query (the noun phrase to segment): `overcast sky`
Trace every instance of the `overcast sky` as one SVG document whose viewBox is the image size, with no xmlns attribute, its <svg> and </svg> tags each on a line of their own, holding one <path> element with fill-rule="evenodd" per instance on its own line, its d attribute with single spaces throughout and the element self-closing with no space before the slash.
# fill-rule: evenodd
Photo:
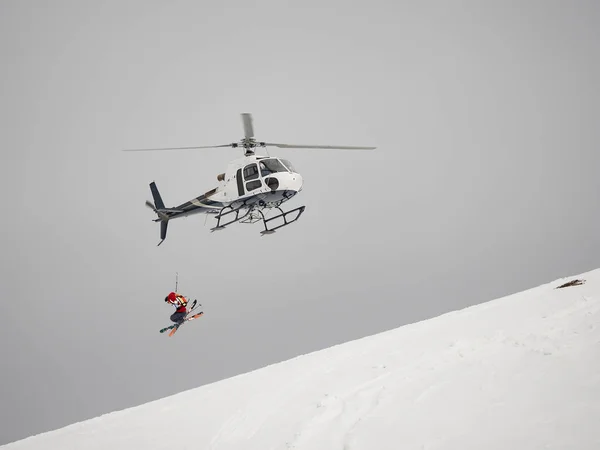
<svg viewBox="0 0 600 450">
<path fill-rule="evenodd" d="M 425 2 L 379 1 L 227 2 L 169 1 L 4 1 L 0 2 L 0 111 L 1 185 L 3 197 L 0 327 L 0 444 L 152 400 L 299 355 L 600 267 L 598 192 L 600 92 L 600 6 L 595 1 L 453 1 Z M 122 148 L 224 144 L 243 138 L 241 112 L 252 112 L 258 140 L 306 144 L 376 145 L 377 151 L 270 150 L 292 161 L 304 178 L 304 190 L 288 206 L 307 205 L 300 221 L 270 236 L 260 237 L 261 224 L 240 225 L 212 234 L 213 217 L 196 216 L 171 222 L 167 240 L 158 248 L 159 228 L 143 201 L 151 198 L 148 183 L 156 181 L 167 206 L 175 206 L 217 186 L 216 177 L 241 151 L 224 149 L 155 153 L 123 153 Z M 174 310 L 162 301 L 174 285 L 178 271 L 180 291 L 204 304 L 205 317 L 180 329 L 174 339 L 158 333 Z"/>
</svg>

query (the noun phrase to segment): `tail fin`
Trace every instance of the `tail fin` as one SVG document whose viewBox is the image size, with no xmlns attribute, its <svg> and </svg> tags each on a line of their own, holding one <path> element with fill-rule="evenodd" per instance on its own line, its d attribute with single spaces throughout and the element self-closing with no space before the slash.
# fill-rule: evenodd
<svg viewBox="0 0 600 450">
<path fill-rule="evenodd" d="M 160 229 L 161 235 L 161 240 L 157 246 L 159 246 L 166 238 L 168 224 L 168 220 L 164 220 L 162 221 L 161 222 L 161 231 Z"/>
<path fill-rule="evenodd" d="M 151 182 L 153 183 L 150 183 L 150 187 L 154 201 L 154 202 L 156 209 L 160 210 L 165 209 L 165 206 L 163 202 L 155 182 Z"/>
<path fill-rule="evenodd" d="M 176 213 L 181 211 L 173 209 L 166 208 L 155 183 L 155 182 L 150 183 L 150 187 L 154 201 L 154 204 L 146 200 L 146 205 L 154 211 L 158 215 L 159 219 L 155 220 L 161 222 L 161 226 L 160 233 L 161 240 L 158 245 L 162 244 L 162 242 L 166 239 L 168 223 L 169 219 L 169 213 Z"/>
</svg>

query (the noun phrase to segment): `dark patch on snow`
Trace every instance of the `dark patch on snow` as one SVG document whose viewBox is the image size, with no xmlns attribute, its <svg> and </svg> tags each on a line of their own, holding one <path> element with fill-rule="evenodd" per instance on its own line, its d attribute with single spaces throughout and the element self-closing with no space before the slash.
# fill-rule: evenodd
<svg viewBox="0 0 600 450">
<path fill-rule="evenodd" d="M 556 289 L 574 286 L 581 285 L 585 283 L 585 280 L 575 279 L 576 280 L 572 280 L 562 285 L 557 287 Z"/>
</svg>

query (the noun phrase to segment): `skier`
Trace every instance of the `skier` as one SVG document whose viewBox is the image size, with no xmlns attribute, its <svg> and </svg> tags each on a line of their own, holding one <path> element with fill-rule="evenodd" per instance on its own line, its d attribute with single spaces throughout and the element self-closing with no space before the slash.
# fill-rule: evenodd
<svg viewBox="0 0 600 450">
<path fill-rule="evenodd" d="M 165 302 L 172 304 L 176 307 L 176 311 L 170 316 L 170 320 L 178 325 L 184 322 L 184 320 L 187 314 L 187 308 L 186 308 L 188 301 L 184 296 L 179 294 L 175 292 L 170 292 L 165 298 Z"/>
<path fill-rule="evenodd" d="M 194 300 L 191 305 L 189 311 L 187 310 L 188 300 L 182 295 L 175 292 L 170 292 L 165 298 L 165 302 L 173 305 L 176 307 L 176 311 L 170 316 L 170 320 L 176 324 L 160 329 L 160 334 L 170 330 L 169 336 L 172 336 L 183 323 L 187 321 L 196 319 L 204 314 L 202 311 L 193 313 L 196 309 L 197 300 Z"/>
</svg>

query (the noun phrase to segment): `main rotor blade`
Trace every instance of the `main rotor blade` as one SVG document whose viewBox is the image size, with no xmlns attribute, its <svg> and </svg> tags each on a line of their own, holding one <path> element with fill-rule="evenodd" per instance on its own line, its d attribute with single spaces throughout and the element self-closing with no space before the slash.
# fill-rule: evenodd
<svg viewBox="0 0 600 450">
<path fill-rule="evenodd" d="M 245 138 L 253 138 L 254 136 L 254 132 L 253 128 L 252 117 L 250 113 L 241 113 L 243 124 L 245 136 Z"/>
<path fill-rule="evenodd" d="M 198 149 L 219 148 L 232 147 L 235 145 L 233 144 L 223 144 L 225 145 L 209 146 L 202 146 L 188 147 L 166 148 L 154 148 L 132 149 L 123 149 L 123 151 L 154 151 L 173 150 L 177 150 Z"/>
<path fill-rule="evenodd" d="M 339 146 L 317 145 L 296 145 L 290 144 L 268 143 L 263 144 L 267 146 L 272 146 L 282 148 L 291 148 L 314 149 L 329 149 L 352 150 L 372 150 L 377 148 L 375 147 L 348 146 Z"/>
</svg>

